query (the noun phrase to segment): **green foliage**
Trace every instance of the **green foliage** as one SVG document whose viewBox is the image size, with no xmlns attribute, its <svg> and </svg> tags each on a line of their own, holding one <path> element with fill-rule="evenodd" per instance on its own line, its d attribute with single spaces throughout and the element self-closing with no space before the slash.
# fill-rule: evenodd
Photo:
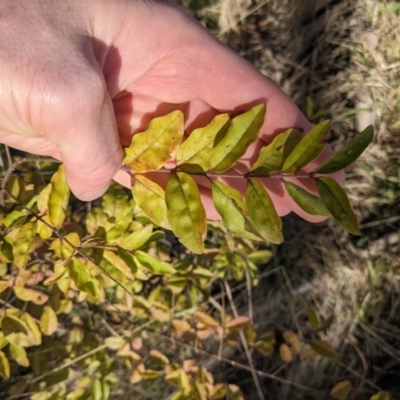
<svg viewBox="0 0 400 400">
<path fill-rule="evenodd" d="M 62 164 L 52 176 L 34 177 L 29 159 L 21 166 L 22 176 L 8 175 L 1 220 L 0 299 L 3 306 L 0 315 L 0 377 L 18 378 L 8 391 L 9 396 L 29 395 L 33 399 L 104 399 L 111 398 L 120 385 L 148 388 L 153 382 L 164 386 L 173 399 L 244 399 L 243 394 L 237 385 L 214 382 L 212 374 L 195 359 L 197 353 L 205 350 L 208 341 L 216 340 L 224 346 L 237 346 L 244 341 L 250 350 L 279 363 L 279 367 L 310 357 L 336 357 L 336 350 L 320 335 L 331 327 L 333 316 L 321 321 L 309 310 L 310 334 L 299 337 L 296 332 L 257 332 L 248 316 L 232 315 L 224 309 L 213 309 L 208 302 L 212 288 L 223 282 L 246 281 L 247 285 L 256 285 L 259 280 L 257 264 L 268 263 L 275 256 L 270 243 L 282 243 L 282 222 L 263 183 L 265 177 L 282 180 L 290 196 L 308 213 L 333 217 L 346 229 L 354 233 L 356 224 L 345 194 L 333 180 L 314 171 L 305 173 L 302 169 L 320 153 L 329 124 L 325 123 L 314 129 L 311 138 L 294 129 L 278 134 L 272 142 L 263 148 L 248 174 L 235 176 L 246 181 L 245 195 L 219 180 L 227 168 L 232 168 L 257 138 L 265 117 L 265 105 L 260 105 L 232 119 L 226 114 L 218 116 L 206 127 L 195 130 L 183 144 L 183 117 L 178 111 L 153 120 L 146 131 L 134 137 L 132 146 L 126 150 L 125 162 L 132 174 L 132 196 L 122 188 L 113 186 L 102 198 L 85 209 L 70 197 Z M 210 181 L 212 200 L 224 223 L 207 222 L 197 180 L 198 175 Z M 294 183 L 297 173 L 317 182 L 320 198 Z M 169 175 L 165 184 L 155 183 L 144 174 L 151 171 Z M 352 159 L 371 137 L 365 134 L 362 140 L 351 143 Z M 185 346 L 185 356 L 171 350 L 171 342 Z M 171 170 L 163 169 L 164 163 L 176 156 L 177 167 Z M 172 231 L 191 252 L 174 242 L 168 230 Z M 334 165 L 350 160 L 341 155 L 334 159 Z M 285 161 L 288 167 L 295 174 L 284 172 Z M 335 385 L 332 396 L 341 394 Z"/>
<path fill-rule="evenodd" d="M 296 129 L 289 129 L 277 135 L 270 144 L 261 148 L 258 158 L 247 174 L 233 174 L 237 178 L 247 180 L 246 199 L 235 189 L 219 182 L 218 178 L 233 176 L 223 172 L 232 169 L 258 137 L 265 118 L 266 108 L 263 103 L 231 119 L 227 114 L 218 115 L 206 127 L 195 129 L 182 144 L 184 120 L 177 110 L 163 117 L 155 118 L 144 133 L 134 135 L 130 147 L 126 150 L 125 165 L 131 173 L 133 182 L 132 192 L 139 207 L 153 223 L 173 231 L 183 244 L 196 253 L 203 253 L 206 228 L 205 213 L 196 181 L 189 175 L 206 177 L 211 183 L 213 205 L 228 228 L 232 231 L 248 239 L 265 241 L 279 244 L 284 240 L 281 231 L 282 224 L 268 193 L 262 183 L 254 178 L 273 178 L 281 180 L 292 199 L 309 215 L 319 215 L 335 219 L 345 230 L 356 235 L 360 234 L 357 220 L 350 206 L 346 193 L 333 179 L 321 175 L 339 171 L 353 162 L 373 140 L 373 128 L 369 127 L 314 171 L 307 172 L 303 170 L 323 152 L 331 124 L 329 120 L 321 122 L 306 134 Z M 139 174 L 154 171 L 169 174 L 165 193 L 162 187 Z M 293 183 L 289 180 L 296 177 L 316 181 L 320 197 Z M 172 170 L 163 169 L 163 165 L 176 154 L 176 167 Z M 170 143 L 166 140 L 167 134 L 174 138 Z"/>
</svg>

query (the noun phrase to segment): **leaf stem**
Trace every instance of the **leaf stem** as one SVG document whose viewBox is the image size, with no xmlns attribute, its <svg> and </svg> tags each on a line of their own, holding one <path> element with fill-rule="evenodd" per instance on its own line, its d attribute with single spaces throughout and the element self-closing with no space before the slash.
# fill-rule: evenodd
<svg viewBox="0 0 400 400">
<path fill-rule="evenodd" d="M 244 174 L 236 173 L 225 173 L 203 172 L 190 172 L 176 168 L 172 169 L 163 168 L 151 172 L 162 173 L 166 173 L 170 174 L 174 172 L 184 172 L 190 175 L 199 176 L 203 176 L 209 178 L 217 177 L 238 179 L 261 178 L 272 178 L 276 179 L 293 178 L 314 178 L 318 175 L 314 171 L 309 173 L 297 174 L 290 174 L 284 173 L 280 171 L 268 174 L 259 174 L 249 172 Z M 135 172 L 130 170 L 128 166 L 123 165 L 121 170 L 127 172 L 134 177 Z"/>
</svg>

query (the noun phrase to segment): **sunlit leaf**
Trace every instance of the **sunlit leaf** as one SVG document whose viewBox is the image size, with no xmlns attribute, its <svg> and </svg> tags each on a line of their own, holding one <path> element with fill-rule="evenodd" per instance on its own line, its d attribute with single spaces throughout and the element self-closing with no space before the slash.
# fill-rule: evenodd
<svg viewBox="0 0 400 400">
<path fill-rule="evenodd" d="M 308 133 L 302 139 L 293 150 L 283 163 L 282 170 L 289 173 L 293 173 L 306 166 L 320 155 L 323 150 L 325 145 L 324 140 L 330 128 L 331 124 L 330 120 L 326 120 L 316 126 Z"/>
<path fill-rule="evenodd" d="M 267 174 L 278 171 L 280 170 L 284 162 L 288 156 L 303 137 L 305 135 L 301 131 L 294 129 L 289 129 L 284 132 L 276 136 L 270 144 L 262 148 L 260 152 L 257 160 L 253 165 L 251 171 L 254 173 Z"/>
<path fill-rule="evenodd" d="M 200 198 L 199 190 L 197 184 L 191 176 L 182 172 L 176 172 L 171 175 L 168 181 L 165 194 L 166 198 L 168 220 L 174 233 L 186 247 L 195 253 L 202 253 L 204 249 L 204 241 L 206 234 L 207 224 L 206 213 Z"/>
<path fill-rule="evenodd" d="M 169 360 L 164 354 L 159 351 L 155 349 L 151 349 L 149 355 L 150 355 L 150 359 L 153 364 L 164 367 L 164 366 L 169 364 Z"/>
<path fill-rule="evenodd" d="M 206 171 L 211 168 L 211 151 L 225 134 L 230 124 L 230 119 L 228 114 L 219 114 L 206 127 L 200 128 L 193 131 L 188 138 L 180 147 L 177 154 L 177 166 L 188 172 L 197 172 Z"/>
<path fill-rule="evenodd" d="M 109 250 L 104 250 L 96 249 L 93 253 L 93 258 L 96 264 L 97 264 L 112 278 L 118 282 L 123 282 L 127 280 L 125 279 L 133 280 L 133 275 L 131 270 L 124 260 L 115 253 Z"/>
<path fill-rule="evenodd" d="M 49 248 L 54 251 L 57 257 L 63 260 L 67 260 L 74 254 L 76 250 L 74 250 L 80 246 L 80 237 L 76 232 L 72 232 L 62 237 L 62 239 L 58 238 L 53 241 Z"/>
<path fill-rule="evenodd" d="M 48 212 L 48 208 L 49 204 L 48 205 L 50 193 L 52 189 L 52 184 L 50 183 L 44 187 L 40 192 L 38 196 L 37 202 L 37 206 L 39 211 L 41 215 L 49 213 Z"/>
<path fill-rule="evenodd" d="M 143 176 L 137 175 L 133 178 L 132 194 L 137 204 L 150 220 L 157 225 L 169 229 L 170 227 L 167 217 L 167 208 L 165 200 L 165 192 L 159 185 Z"/>
<path fill-rule="evenodd" d="M 7 289 L 9 287 L 10 283 L 11 282 L 5 281 L 0 281 L 0 293 L 1 293 Z"/>
<path fill-rule="evenodd" d="M 220 325 L 215 319 L 205 313 L 200 311 L 196 311 L 195 314 L 194 314 L 197 319 L 205 325 L 209 327 L 219 327 Z"/>
<path fill-rule="evenodd" d="M 228 396 L 230 400 L 244 400 L 244 396 L 241 390 L 237 385 L 229 384 L 228 387 Z"/>
<path fill-rule="evenodd" d="M 184 127 L 183 112 L 176 110 L 165 116 L 152 119 L 146 131 L 134 135 L 130 146 L 126 151 L 124 161 L 134 172 L 148 172 L 160 169 L 168 161 L 174 157 L 183 137 L 184 131 Z"/>
<path fill-rule="evenodd" d="M 289 362 L 293 359 L 293 355 L 291 351 L 290 350 L 289 346 L 285 344 L 281 344 L 279 348 L 279 353 L 281 358 L 283 362 Z"/>
<path fill-rule="evenodd" d="M 49 194 L 48 203 L 48 210 L 49 220 L 52 226 L 57 229 L 61 228 L 64 221 L 69 198 L 69 188 L 66 179 L 64 171 L 64 166 L 65 165 L 61 164 L 58 169 L 56 173 L 52 176 L 51 181 L 51 189 Z"/>
<path fill-rule="evenodd" d="M 371 399 L 369 400 L 390 400 L 390 394 L 388 392 L 384 391 L 380 391 L 369 398 Z"/>
<path fill-rule="evenodd" d="M 212 183 L 212 200 L 215 207 L 222 219 L 225 225 L 233 232 L 246 238 L 254 240 L 262 240 L 257 234 L 250 220 L 250 217 L 248 209 L 239 191 L 226 185 L 222 182 L 214 181 Z"/>
<path fill-rule="evenodd" d="M 325 357 L 327 357 L 332 358 L 337 357 L 338 353 L 337 352 L 328 342 L 321 340 L 317 339 L 313 339 L 309 343 L 312 349 L 317 353 Z"/>
<path fill-rule="evenodd" d="M 36 222 L 28 222 L 20 228 L 13 241 L 13 257 L 15 265 L 20 268 L 24 268 L 28 261 L 29 257 L 29 250 L 36 235 Z"/>
<path fill-rule="evenodd" d="M 6 184 L 6 190 L 15 197 L 19 200 L 21 200 L 21 196 L 22 196 L 25 190 L 25 185 L 23 180 L 17 175 L 11 175 L 8 180 Z"/>
<path fill-rule="evenodd" d="M 24 322 L 29 329 L 29 335 L 31 342 L 32 340 L 33 345 L 40 345 L 42 341 L 42 336 L 38 326 L 36 322 L 32 316 L 27 312 L 24 312 L 21 316 L 20 318 L 22 322 Z M 24 345 L 24 347 L 28 347 L 26 346 Z"/>
<path fill-rule="evenodd" d="M 170 264 L 163 262 L 152 257 L 148 254 L 142 251 L 138 250 L 135 252 L 135 256 L 141 265 L 150 270 L 154 274 L 172 274 L 176 272 L 175 268 Z"/>
<path fill-rule="evenodd" d="M 1 351 L 0 352 L 0 376 L 6 379 L 8 379 L 10 376 L 10 367 L 9 362 L 5 354 Z"/>
<path fill-rule="evenodd" d="M 296 333 L 289 331 L 287 331 L 283 333 L 283 337 L 285 341 L 289 346 L 290 350 L 294 356 L 300 353 L 301 349 L 301 343 L 299 337 Z"/>
<path fill-rule="evenodd" d="M 53 309 L 49 306 L 48 305 L 44 307 L 43 312 L 40 319 L 40 328 L 43 334 L 49 336 L 50 336 L 57 330 L 58 322 L 57 316 Z"/>
<path fill-rule="evenodd" d="M 254 263 L 259 264 L 265 264 L 269 262 L 273 256 L 273 253 L 269 250 L 258 250 L 253 252 L 248 255 L 248 259 Z"/>
<path fill-rule="evenodd" d="M 341 149 L 336 152 L 316 169 L 316 172 L 322 174 L 330 174 L 338 171 L 343 169 L 355 161 L 363 152 L 369 145 L 373 140 L 374 132 L 374 128 L 371 126 L 369 126 L 365 129 Z"/>
<path fill-rule="evenodd" d="M 259 104 L 248 111 L 234 118 L 233 119 L 226 135 L 214 148 L 211 155 L 211 168 L 216 172 L 224 172 L 233 166 L 246 152 L 249 146 L 258 139 L 260 130 L 264 121 L 266 110 L 265 104 Z"/>
<path fill-rule="evenodd" d="M 349 380 L 345 380 L 338 383 L 331 389 L 330 394 L 330 395 L 333 399 L 342 400 L 346 399 L 350 393 L 352 389 L 352 385 L 350 381 Z"/>
<path fill-rule="evenodd" d="M 124 236 L 132 221 L 133 215 L 133 211 L 130 206 L 128 207 L 120 213 L 110 219 L 104 226 L 105 232 L 106 230 L 105 236 L 107 243 L 112 244 L 118 244 L 122 237 Z"/>
<path fill-rule="evenodd" d="M 161 372 L 149 369 L 148 369 L 145 370 L 140 372 L 142 379 L 151 380 L 157 379 L 160 375 L 160 373 Z"/>
<path fill-rule="evenodd" d="M 104 227 L 105 224 L 108 219 L 108 215 L 101 209 L 98 207 L 94 207 L 87 213 L 86 220 L 86 228 L 89 233 L 89 234 L 93 235 L 97 232 L 100 227 Z"/>
<path fill-rule="evenodd" d="M 6 338 L 10 335 L 14 333 L 22 333 L 26 335 L 30 334 L 29 333 L 29 329 L 25 323 L 15 316 L 11 315 L 5 315 L 2 320 L 1 322 L 2 330 L 3 333 Z"/>
<path fill-rule="evenodd" d="M 330 217 L 331 215 L 325 206 L 320 198 L 310 193 L 299 186 L 292 183 L 288 181 L 284 181 L 284 184 L 287 191 L 291 198 L 295 201 L 298 206 L 306 212 L 311 215 L 320 215 Z"/>
<path fill-rule="evenodd" d="M 148 241 L 151 236 L 153 230 L 153 226 L 154 225 L 150 224 L 140 228 L 126 236 L 124 236 L 119 244 L 118 243 L 119 247 L 123 248 L 127 250 L 136 250 L 142 246 Z"/>
<path fill-rule="evenodd" d="M 249 179 L 246 188 L 246 201 L 252 222 L 258 231 L 265 240 L 277 244 L 282 243 L 283 237 L 281 232 L 282 226 L 282 222 L 268 193 L 261 183 L 257 180 L 253 179 Z"/>
<path fill-rule="evenodd" d="M 210 395 L 210 400 L 222 400 L 226 398 L 226 388 L 225 384 L 221 383 L 216 385 L 215 385 Z"/>
<path fill-rule="evenodd" d="M 66 272 L 65 268 L 64 270 L 61 270 L 56 273 L 48 278 L 42 283 L 47 286 L 55 283 L 61 279 L 63 277 Z"/>
<path fill-rule="evenodd" d="M 228 329 L 241 329 L 245 326 L 247 326 L 250 322 L 250 321 L 249 317 L 243 316 L 238 316 L 231 320 L 227 322 L 226 321 L 225 328 Z"/>
<path fill-rule="evenodd" d="M 14 292 L 17 298 L 24 301 L 30 301 L 37 305 L 41 305 L 45 303 L 46 303 L 49 298 L 49 296 L 39 291 L 31 289 L 24 287 L 20 287 L 16 286 L 15 288 L 14 286 Z"/>
<path fill-rule="evenodd" d="M 2 222 L 5 227 L 10 228 L 17 228 L 23 225 L 29 214 L 28 210 L 22 209 L 24 210 L 15 210 L 6 215 Z"/>
<path fill-rule="evenodd" d="M 333 179 L 329 177 L 320 177 L 316 179 L 318 191 L 324 204 L 335 220 L 345 230 L 355 235 L 361 235 L 357 219 L 352 209 L 347 196 L 345 192 L 339 184 Z"/>
<path fill-rule="evenodd" d="M 43 239 L 46 240 L 50 238 L 52 236 L 53 232 L 48 215 L 45 215 L 36 221 L 37 225 L 36 231 L 39 236 Z M 45 221 L 46 222 L 48 223 L 46 225 Z"/>
<path fill-rule="evenodd" d="M 28 367 L 29 365 L 29 359 L 28 361 L 26 350 L 21 346 L 16 345 L 12 343 L 10 345 L 10 352 L 15 361 L 20 365 L 24 367 Z"/>
<path fill-rule="evenodd" d="M 97 279 L 92 276 L 89 270 L 82 265 L 81 261 L 76 258 L 72 258 L 65 266 L 67 270 L 70 277 L 78 289 L 89 294 L 93 297 L 98 298 L 104 297 L 104 293 Z"/>
</svg>

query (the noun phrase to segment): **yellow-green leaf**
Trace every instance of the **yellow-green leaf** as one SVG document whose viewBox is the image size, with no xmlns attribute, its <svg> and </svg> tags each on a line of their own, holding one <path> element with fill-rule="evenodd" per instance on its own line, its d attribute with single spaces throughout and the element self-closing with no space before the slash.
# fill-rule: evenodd
<svg viewBox="0 0 400 400">
<path fill-rule="evenodd" d="M 303 132 L 295 129 L 289 129 L 284 132 L 276 136 L 272 142 L 267 146 L 263 147 L 260 152 L 257 160 L 252 167 L 251 171 L 254 173 L 267 174 L 278 171 L 281 169 L 283 163 L 296 146 L 304 136 Z"/>
<path fill-rule="evenodd" d="M 19 200 L 21 200 L 21 198 L 24 193 L 25 189 L 25 185 L 23 180 L 17 175 L 11 175 L 8 180 L 6 186 L 6 190 L 15 197 Z"/>
<path fill-rule="evenodd" d="M 53 241 L 49 248 L 54 251 L 57 257 L 63 260 L 69 259 L 75 252 L 75 248 L 78 248 L 80 245 L 80 240 L 79 235 L 75 232 L 71 232 L 63 237 L 63 239 L 58 238 Z"/>
<path fill-rule="evenodd" d="M 295 201 L 298 206 L 311 215 L 320 215 L 330 217 L 331 215 L 325 206 L 320 198 L 310 193 L 299 186 L 292 183 L 288 181 L 284 181 L 284 184 L 287 191 L 291 198 Z"/>
<path fill-rule="evenodd" d="M 48 205 L 49 197 L 52 187 L 51 183 L 50 183 L 44 187 L 41 191 L 38 196 L 37 205 L 39 211 L 42 215 L 47 213 L 48 211 Z"/>
<path fill-rule="evenodd" d="M 29 330 L 26 324 L 18 318 L 13 315 L 5 315 L 2 320 L 1 322 L 2 330 L 3 333 L 6 338 L 10 335 L 14 333 L 24 333 L 22 334 L 27 335 L 29 334 Z"/>
<path fill-rule="evenodd" d="M 29 365 L 29 359 L 28 361 L 26 350 L 21 346 L 11 343 L 10 346 L 10 352 L 15 361 L 20 365 L 24 367 L 28 367 Z"/>
<path fill-rule="evenodd" d="M 40 220 L 38 218 L 37 223 L 36 233 L 43 239 L 46 240 L 50 238 L 52 236 L 53 232 L 52 228 L 49 226 L 50 224 L 51 226 L 50 221 L 48 215 L 43 215 Z M 45 222 L 49 224 L 48 226 Z"/>
<path fill-rule="evenodd" d="M 49 336 L 51 336 L 57 329 L 58 323 L 57 316 L 55 312 L 49 305 L 45 306 L 42 314 L 40 320 L 40 328 L 43 334 Z"/>
<path fill-rule="evenodd" d="M 104 228 L 105 225 L 108 219 L 108 215 L 101 209 L 98 207 L 93 207 L 87 215 L 86 220 L 86 228 L 90 235 L 95 235 L 99 228 Z"/>
<path fill-rule="evenodd" d="M 165 194 L 166 198 L 168 220 L 174 233 L 186 247 L 195 253 L 202 253 L 204 249 L 204 241 L 206 234 L 207 224 L 206 213 L 203 205 L 201 201 L 198 186 L 191 176 L 182 172 L 176 172 L 171 175 L 168 181 Z"/>
<path fill-rule="evenodd" d="M 61 164 L 56 173 L 52 176 L 51 181 L 51 189 L 49 194 L 48 203 L 48 210 L 49 220 L 52 226 L 57 229 L 61 228 L 64 221 L 68 204 L 69 196 L 69 188 L 66 179 L 64 171 L 64 166 L 65 165 Z"/>
<path fill-rule="evenodd" d="M 303 137 L 283 163 L 282 170 L 289 173 L 293 173 L 306 166 L 320 155 L 324 148 L 325 144 L 323 140 L 330 128 L 331 124 L 330 120 L 326 120 L 316 126 L 308 133 Z"/>
<path fill-rule="evenodd" d="M 316 172 L 322 174 L 328 174 L 336 172 L 343 169 L 349 165 L 357 159 L 369 145 L 372 142 L 374 134 L 374 129 L 371 125 L 364 129 L 364 130 L 348 143 L 340 150 L 336 152 L 316 169 Z"/>
<path fill-rule="evenodd" d="M 132 280 L 134 278 L 131 270 L 124 260 L 117 255 L 113 252 L 109 250 L 102 250 L 96 249 L 93 253 L 93 258 L 96 263 L 112 278 L 118 282 L 123 282 L 127 280 L 127 279 Z"/>
<path fill-rule="evenodd" d="M 329 177 L 320 177 L 316 179 L 318 191 L 324 204 L 335 220 L 345 230 L 355 235 L 361 235 L 357 218 L 352 209 L 346 193 L 338 183 L 333 179 Z"/>
<path fill-rule="evenodd" d="M 137 250 L 134 257 L 138 260 L 138 262 L 146 268 L 150 270 L 154 274 L 172 274 L 176 272 L 175 268 L 172 265 L 162 261 L 160 261 L 152 257 L 148 254 L 142 251 Z"/>
<path fill-rule="evenodd" d="M 279 348 L 279 353 L 281 358 L 283 362 L 289 362 L 293 359 L 293 355 L 288 345 L 284 344 L 281 344 Z"/>
<path fill-rule="evenodd" d="M 283 337 L 285 341 L 288 345 L 293 355 L 296 355 L 300 353 L 301 349 L 301 344 L 299 336 L 295 333 L 290 331 L 287 331 L 283 333 Z"/>
<path fill-rule="evenodd" d="M 29 258 L 29 250 L 36 235 L 36 222 L 28 222 L 20 228 L 15 237 L 13 241 L 13 257 L 15 265 L 20 268 L 24 268 Z"/>
<path fill-rule="evenodd" d="M 164 367 L 164 366 L 169 364 L 169 360 L 164 354 L 159 351 L 155 349 L 151 349 L 149 355 L 150 353 L 150 358 L 151 362 L 157 365 Z"/>
<path fill-rule="evenodd" d="M 310 307 L 308 307 L 307 310 L 307 315 L 310 325 L 311 329 L 316 330 L 318 329 L 319 323 L 317 316 L 314 310 Z"/>
<path fill-rule="evenodd" d="M 273 253 L 269 250 L 264 250 L 266 249 L 262 250 L 258 250 L 253 252 L 248 255 L 248 259 L 254 263 L 259 264 L 265 264 L 269 262 L 273 256 Z"/>
<path fill-rule="evenodd" d="M 182 111 L 176 110 L 166 116 L 155 118 L 151 121 L 146 131 L 133 136 L 131 145 L 126 151 L 124 162 L 127 165 L 135 172 L 148 172 L 160 169 L 165 163 L 174 157 L 183 137 L 184 131 L 184 117 Z"/>
<path fill-rule="evenodd" d="M 246 152 L 249 146 L 257 140 L 259 136 L 259 131 L 263 124 L 265 118 L 266 108 L 266 104 L 259 104 L 248 111 L 234 118 L 233 119 L 226 135 L 213 149 L 211 155 L 211 168 L 216 172 L 224 172 L 233 166 Z"/>
<path fill-rule="evenodd" d="M 135 250 L 139 248 L 145 244 L 149 239 L 151 235 L 153 230 L 153 224 L 149 224 L 145 226 L 136 230 L 128 235 L 124 236 L 118 246 L 127 250 Z"/>
<path fill-rule="evenodd" d="M 325 357 L 333 358 L 338 356 L 337 352 L 328 342 L 321 340 L 317 339 L 313 339 L 309 343 L 312 349 L 317 353 Z"/>
<path fill-rule="evenodd" d="M 88 269 L 84 267 L 78 258 L 73 258 L 66 264 L 66 268 L 70 277 L 78 289 L 89 294 L 93 297 L 98 298 L 104 297 L 104 293 L 97 279 L 93 277 Z"/>
<path fill-rule="evenodd" d="M 0 376 L 6 379 L 8 379 L 10 376 L 10 367 L 8 359 L 2 351 L 0 351 Z"/>
<path fill-rule="evenodd" d="M 211 167 L 211 153 L 213 148 L 222 138 L 225 134 L 230 124 L 230 119 L 228 114 L 219 114 L 206 127 L 200 128 L 193 131 L 185 142 L 180 147 L 177 154 L 177 165 L 186 172 L 200 172 L 209 170 Z"/>
<path fill-rule="evenodd" d="M 170 230 L 170 226 L 167 217 L 167 208 L 165 200 L 165 192 L 159 185 L 143 176 L 137 175 L 133 178 L 132 194 L 137 204 L 150 220 L 157 225 Z"/>
<path fill-rule="evenodd" d="M 30 341 L 33 343 L 30 345 L 40 345 L 41 343 L 42 336 L 38 326 L 34 319 L 28 312 L 24 312 L 20 317 L 21 321 L 25 323 L 29 330 L 29 335 Z M 27 346 L 23 345 L 24 347 L 29 347 Z"/>
<path fill-rule="evenodd" d="M 330 394 L 330 395 L 333 399 L 342 400 L 346 399 L 350 393 L 352 389 L 352 385 L 350 381 L 349 380 L 345 380 L 338 383 L 331 389 Z"/>
<path fill-rule="evenodd" d="M 371 399 L 369 400 L 390 400 L 390 394 L 388 392 L 384 391 L 380 391 L 369 398 Z"/>
<path fill-rule="evenodd" d="M 220 384 L 215 385 L 212 390 L 210 396 L 210 400 L 222 400 L 226 398 L 226 387 L 224 383 L 220 383 Z"/>
<path fill-rule="evenodd" d="M 261 183 L 257 180 L 253 179 L 249 179 L 246 188 L 246 201 L 252 222 L 258 231 L 265 240 L 277 244 L 282 243 L 283 237 L 281 232 L 282 226 L 282 222 L 268 193 Z"/>
<path fill-rule="evenodd" d="M 222 219 L 225 225 L 233 232 L 246 238 L 254 240 L 261 240 L 251 222 L 248 209 L 239 191 L 226 185 L 222 182 L 214 181 L 212 183 L 212 200 L 215 207 Z"/>
<path fill-rule="evenodd" d="M 105 226 L 104 226 L 106 233 L 105 235 L 107 243 L 112 244 L 118 244 L 120 240 L 125 234 L 127 230 L 132 222 L 133 215 L 133 211 L 131 207 L 128 207 L 114 217 L 110 218 L 110 220 L 106 222 Z"/>
<path fill-rule="evenodd" d="M 39 291 L 31 289 L 24 287 L 20 287 L 16 286 L 15 288 L 14 286 L 14 292 L 17 298 L 24 301 L 30 301 L 37 305 L 41 305 L 45 303 L 46 303 L 49 298 L 49 296 Z"/>
<path fill-rule="evenodd" d="M 25 221 L 29 213 L 27 210 L 23 209 L 24 210 L 15 210 L 6 215 L 2 222 L 5 227 L 10 228 L 17 228 L 21 226 Z"/>
<path fill-rule="evenodd" d="M 205 313 L 200 311 L 196 311 L 195 314 L 194 314 L 197 319 L 205 325 L 209 327 L 219 327 L 220 325 L 215 319 Z"/>
</svg>

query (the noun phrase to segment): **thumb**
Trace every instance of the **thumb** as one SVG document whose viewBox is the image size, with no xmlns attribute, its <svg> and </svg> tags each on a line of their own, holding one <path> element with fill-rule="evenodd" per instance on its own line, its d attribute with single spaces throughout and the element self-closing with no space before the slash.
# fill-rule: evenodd
<svg viewBox="0 0 400 400">
<path fill-rule="evenodd" d="M 108 188 L 112 178 L 120 168 L 122 164 L 122 150 L 118 134 L 112 103 L 104 82 L 96 89 L 86 87 L 87 91 L 78 89 L 79 95 L 74 94 L 73 114 L 79 115 L 68 123 L 69 129 L 63 132 L 58 132 L 56 143 L 61 159 L 65 166 L 65 172 L 68 183 L 75 196 L 82 200 L 87 201 L 93 200 L 103 195 Z"/>
</svg>

